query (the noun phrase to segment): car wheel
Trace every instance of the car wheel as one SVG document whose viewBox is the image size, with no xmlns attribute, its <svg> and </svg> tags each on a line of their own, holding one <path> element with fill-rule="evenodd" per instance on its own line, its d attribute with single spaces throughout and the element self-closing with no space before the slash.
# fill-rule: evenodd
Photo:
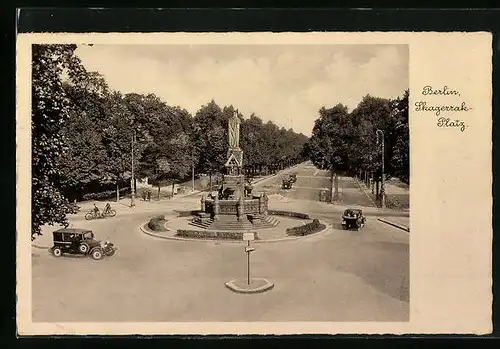
<svg viewBox="0 0 500 349">
<path fill-rule="evenodd" d="M 85 219 L 88 220 L 92 220 L 93 218 L 93 214 L 89 212 L 90 213 L 86 213 L 85 215 Z"/>
<path fill-rule="evenodd" d="M 108 252 L 105 254 L 108 256 L 113 256 L 115 253 L 115 251 L 113 250 Z"/>
<path fill-rule="evenodd" d="M 52 254 L 56 257 L 60 257 L 62 255 L 62 251 L 61 248 L 57 247 L 55 247 L 54 249 L 53 247 Z"/>
<path fill-rule="evenodd" d="M 92 251 L 92 257 L 94 260 L 98 260 L 102 259 L 103 255 L 103 253 L 101 249 L 99 248 L 97 248 Z"/>
<path fill-rule="evenodd" d="M 89 248 L 87 244 L 81 244 L 79 247 L 79 251 L 84 254 L 88 252 Z"/>
</svg>

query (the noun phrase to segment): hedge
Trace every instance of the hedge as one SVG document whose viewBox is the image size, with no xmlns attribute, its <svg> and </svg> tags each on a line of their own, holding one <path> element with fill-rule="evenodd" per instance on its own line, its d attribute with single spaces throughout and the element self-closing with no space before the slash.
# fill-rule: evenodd
<svg viewBox="0 0 500 349">
<path fill-rule="evenodd" d="M 158 193 L 157 188 L 138 188 L 137 191 L 136 197 L 141 199 L 144 200 L 148 193 L 148 191 L 151 195 L 150 197 L 151 201 L 156 200 L 158 200 Z M 168 199 L 172 197 L 171 193 L 162 191 L 160 191 L 160 200 L 163 199 Z"/>
<path fill-rule="evenodd" d="M 310 219 L 309 215 L 307 214 L 295 212 L 287 211 L 272 210 L 268 210 L 268 214 L 273 215 L 284 216 L 296 218 L 305 219 Z"/>
<path fill-rule="evenodd" d="M 165 227 L 164 226 L 166 222 L 164 215 L 160 215 L 162 216 L 158 216 L 151 218 L 148 224 L 148 228 L 152 230 L 153 231 L 166 231 Z"/>
<path fill-rule="evenodd" d="M 88 200 L 96 200 L 105 199 L 116 198 L 116 190 L 110 190 L 101 192 L 93 193 L 87 193 L 82 196 L 83 201 Z M 119 190 L 120 196 L 130 193 L 130 188 L 123 188 Z"/>
<path fill-rule="evenodd" d="M 190 210 L 186 211 L 176 211 L 178 215 L 178 217 L 186 217 L 193 216 L 202 211 L 200 210 Z"/>
<path fill-rule="evenodd" d="M 325 225 L 320 223 L 318 219 L 314 219 L 312 222 L 305 225 L 292 228 L 288 228 L 286 231 L 287 235 L 294 236 L 304 236 L 316 233 L 326 228 L 326 226 Z"/>
<path fill-rule="evenodd" d="M 243 232 L 219 231 L 210 231 L 188 230 L 178 230 L 176 234 L 177 237 L 197 239 L 204 239 L 225 240 L 243 240 Z M 254 232 L 255 239 L 258 240 L 258 235 Z"/>
</svg>

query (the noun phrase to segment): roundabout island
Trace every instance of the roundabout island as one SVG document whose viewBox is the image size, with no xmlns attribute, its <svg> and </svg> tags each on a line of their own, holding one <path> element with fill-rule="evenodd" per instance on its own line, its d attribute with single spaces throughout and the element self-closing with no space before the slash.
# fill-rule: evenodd
<svg viewBox="0 0 500 349">
<path fill-rule="evenodd" d="M 246 242 L 245 252 L 248 259 L 247 264 L 248 274 L 246 279 L 235 279 L 225 283 L 226 288 L 238 293 L 260 293 L 273 289 L 274 283 L 264 278 L 250 278 L 250 253 L 256 249 L 250 246 L 250 241 L 259 242 L 284 241 L 314 234 L 326 230 L 327 226 L 316 219 L 312 220 L 307 214 L 298 212 L 280 211 L 269 209 L 269 200 L 266 192 L 253 192 L 253 188 L 250 183 L 246 181 L 243 171 L 243 152 L 239 145 L 239 129 L 240 121 L 236 113 L 228 121 L 229 146 L 222 184 L 217 186 L 216 190 L 202 195 L 199 210 L 177 211 L 177 216 L 157 216 L 141 226 L 141 230 L 148 235 L 171 240 L 192 241 L 238 242 L 242 243 Z"/>
<path fill-rule="evenodd" d="M 216 190 L 203 195 L 200 200 L 200 206 L 198 210 L 177 211 L 177 215 L 165 219 L 165 216 L 153 217 L 149 223 L 145 223 L 140 230 L 152 236 L 181 240 L 197 240 L 242 242 L 244 234 L 252 233 L 254 241 L 272 241 L 309 235 L 326 229 L 326 225 L 316 220 L 312 220 L 306 213 L 273 210 L 269 208 L 269 199 L 266 192 L 253 192 L 253 188 L 250 183 L 246 181 L 243 171 L 243 152 L 239 145 L 239 129 L 240 121 L 236 113 L 228 121 L 228 136 L 229 146 L 222 183 L 216 187 Z"/>
</svg>

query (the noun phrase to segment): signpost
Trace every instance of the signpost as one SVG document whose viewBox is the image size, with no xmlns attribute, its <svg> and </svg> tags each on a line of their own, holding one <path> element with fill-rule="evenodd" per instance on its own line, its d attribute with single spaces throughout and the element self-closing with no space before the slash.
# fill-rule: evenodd
<svg viewBox="0 0 500 349">
<path fill-rule="evenodd" d="M 247 285 L 250 285 L 250 253 L 256 249 L 251 247 L 250 246 L 250 241 L 253 241 L 255 237 L 254 238 L 254 233 L 243 233 L 243 240 L 246 241 L 247 241 L 247 246 L 245 247 L 245 251 L 247 254 Z"/>
</svg>

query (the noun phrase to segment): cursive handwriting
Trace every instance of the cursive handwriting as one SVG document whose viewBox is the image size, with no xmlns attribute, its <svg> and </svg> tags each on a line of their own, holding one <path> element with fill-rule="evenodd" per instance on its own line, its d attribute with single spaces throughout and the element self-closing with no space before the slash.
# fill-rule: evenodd
<svg viewBox="0 0 500 349">
<path fill-rule="evenodd" d="M 462 102 L 461 105 L 428 105 L 427 102 L 423 101 L 417 101 L 419 102 L 415 102 L 415 111 L 419 112 L 421 111 L 430 112 L 428 111 L 433 112 L 438 116 L 444 111 L 451 112 L 466 112 L 472 109 L 473 108 L 468 107 L 465 102 Z"/>
<path fill-rule="evenodd" d="M 449 88 L 445 85 L 442 89 L 436 89 L 429 85 L 423 87 L 422 91 L 422 95 L 441 95 L 445 96 L 454 95 L 460 96 L 460 92 L 457 90 L 453 90 Z"/>
<path fill-rule="evenodd" d="M 463 132 L 465 131 L 466 126 L 463 121 L 458 120 L 454 120 L 454 121 L 449 118 L 440 117 L 437 122 L 437 126 L 440 127 L 456 127 L 460 128 L 460 131 Z"/>
</svg>

